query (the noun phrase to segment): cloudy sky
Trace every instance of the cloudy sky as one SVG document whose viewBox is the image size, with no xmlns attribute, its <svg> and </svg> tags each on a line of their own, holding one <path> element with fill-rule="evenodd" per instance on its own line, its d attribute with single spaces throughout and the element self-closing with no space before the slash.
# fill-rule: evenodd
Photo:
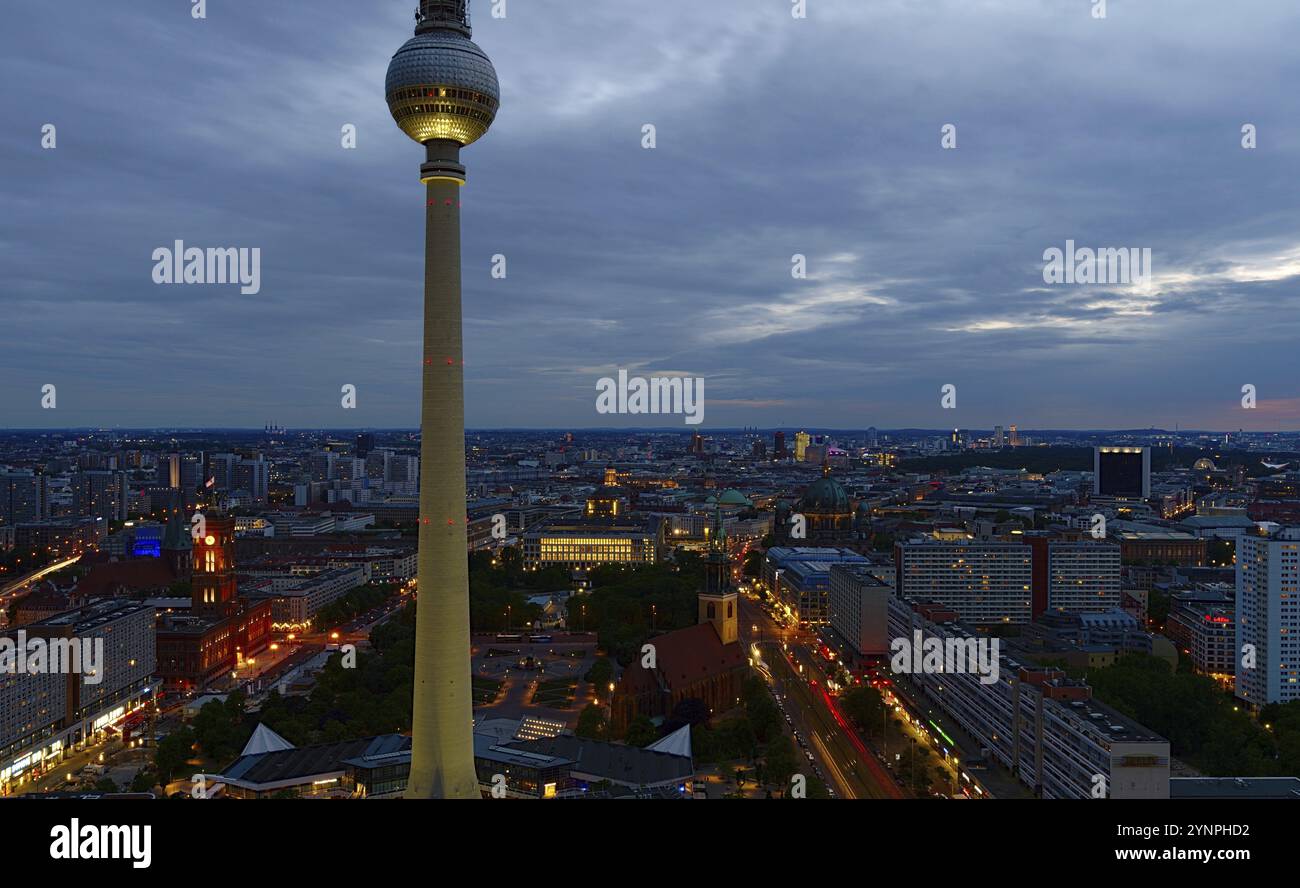
<svg viewBox="0 0 1300 888">
<path fill-rule="evenodd" d="M 1300 428 L 1300 99 L 1300 7 L 1292 0 L 1109 0 L 1105 19 L 1093 18 L 1093 0 L 807 0 L 807 18 L 791 17 L 792 0 L 506 0 L 504 18 L 493 18 L 491 0 L 473 0 L 475 40 L 495 60 L 503 103 L 490 135 L 464 152 L 470 180 L 463 193 L 467 422 L 472 426 L 597 427 L 650 422 L 595 412 L 596 380 L 605 375 L 687 375 L 705 380 L 705 426 L 799 426 Z M 423 195 L 417 176 L 422 151 L 394 126 L 382 98 L 389 57 L 411 33 L 414 0 L 207 0 L 207 19 L 192 19 L 189 0 L 75 4 L 12 0 L 0 43 L 0 426 L 415 426 L 419 416 Z M 262 288 L 154 285 L 152 252 L 180 238 L 188 245 L 260 247 Z M 1072 239 L 1081 247 L 1150 248 L 1154 270 L 1147 285 L 1045 285 L 1043 252 Z M 57 385 L 57 410 L 40 409 L 42 385 Z M 942 385 L 957 385 L 957 410 L 940 409 Z M 341 409 L 342 385 L 357 386 L 358 409 Z M 1258 409 L 1241 409 L 1242 385 L 1257 386 Z M 356 125 L 357 150 L 341 148 L 341 127 Z M 43 125 L 56 125 L 57 148 L 41 148 Z M 493 255 L 507 257 L 507 278 L 492 279 Z M 807 278 L 792 277 L 793 255 L 807 256 Z M 944 125 L 956 126 L 956 149 L 941 147 Z M 1243 125 L 1256 127 L 1257 148 L 1243 149 Z M 656 127 L 656 148 L 642 148 L 643 125 Z"/>
</svg>

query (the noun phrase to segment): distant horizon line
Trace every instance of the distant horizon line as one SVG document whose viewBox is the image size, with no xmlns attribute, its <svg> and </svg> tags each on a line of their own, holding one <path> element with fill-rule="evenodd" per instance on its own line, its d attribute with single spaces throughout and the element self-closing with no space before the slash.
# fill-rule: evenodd
<svg viewBox="0 0 1300 888">
<path fill-rule="evenodd" d="M 924 433 L 947 434 L 951 431 L 994 432 L 998 426 L 921 427 L 916 426 L 880 427 L 843 427 L 786 425 L 782 426 L 731 426 L 700 428 L 638 426 L 617 428 L 568 426 L 484 426 L 466 427 L 465 432 L 537 432 L 614 434 L 644 432 L 685 436 L 705 433 L 773 433 L 798 429 L 813 434 L 845 433 L 862 434 L 873 428 L 879 433 Z M 0 434 L 35 433 L 138 432 L 161 433 L 205 433 L 218 432 L 265 433 L 268 427 L 244 426 L 223 427 L 219 426 L 74 426 L 70 427 L 30 427 L 0 428 Z M 1134 428 L 1061 428 L 1016 426 L 1017 433 L 1115 434 L 1292 435 L 1300 435 L 1300 430 L 1238 430 L 1192 428 L 1171 430 L 1159 427 Z M 354 433 L 380 432 L 419 433 L 419 426 L 393 426 L 332 427 L 322 426 L 274 426 L 277 432 Z M 1009 434 L 1010 426 L 1002 426 L 1005 433 Z"/>
</svg>

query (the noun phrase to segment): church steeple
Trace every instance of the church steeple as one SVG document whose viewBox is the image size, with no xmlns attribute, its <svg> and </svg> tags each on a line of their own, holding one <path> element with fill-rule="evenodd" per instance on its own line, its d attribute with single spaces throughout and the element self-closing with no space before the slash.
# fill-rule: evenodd
<svg viewBox="0 0 1300 888">
<path fill-rule="evenodd" d="M 161 555 L 178 580 L 188 579 L 191 573 L 192 542 L 189 528 L 185 522 L 179 496 L 172 504 L 171 514 L 166 525 L 161 545 Z"/>
<path fill-rule="evenodd" d="M 731 563 L 726 544 L 727 540 L 720 507 L 715 506 L 713 520 L 711 524 L 709 550 L 704 562 L 705 574 L 704 588 L 699 592 L 699 622 L 711 622 L 723 644 L 738 642 L 738 594 L 731 584 Z"/>
<path fill-rule="evenodd" d="M 705 558 L 705 591 L 717 595 L 723 594 L 730 589 L 730 561 L 727 551 L 727 538 L 720 507 L 715 506 L 713 516 L 707 531 L 709 541 L 707 554 Z"/>
</svg>

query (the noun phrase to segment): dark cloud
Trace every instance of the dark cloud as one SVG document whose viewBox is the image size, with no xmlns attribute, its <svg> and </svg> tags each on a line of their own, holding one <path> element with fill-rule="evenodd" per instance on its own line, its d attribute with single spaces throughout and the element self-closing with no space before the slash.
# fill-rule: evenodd
<svg viewBox="0 0 1300 888">
<path fill-rule="evenodd" d="M 1294 371 L 1300 255 L 1295 98 L 1300 17 L 1290 0 L 1235 6 L 1211 0 L 1158 4 L 1110 0 L 1107 19 L 1093 20 L 1088 0 L 808 1 L 809 19 L 794 21 L 784 0 L 640 3 L 508 2 L 505 20 L 475 0 L 475 38 L 493 58 L 503 83 L 503 108 L 491 134 L 465 152 L 464 251 L 468 423 L 481 426 L 593 426 L 619 419 L 595 414 L 595 380 L 625 367 L 635 374 L 685 373 L 706 379 L 706 425 L 941 426 L 1253 426 L 1237 408 L 1242 383 L 1257 384 L 1262 401 L 1300 403 Z M 288 3 L 208 0 L 208 19 L 194 22 L 183 0 L 79 6 L 29 2 L 10 6 L 0 48 L 4 215 L 0 219 L 0 425 L 414 425 L 418 420 L 423 200 L 416 177 L 421 152 L 394 127 L 381 98 L 387 59 L 410 32 L 413 1 Z M 151 252 L 179 238 L 191 245 L 261 247 L 263 290 L 153 285 Z M 1151 247 L 1156 271 L 1150 288 L 1045 286 L 1042 252 L 1071 238 L 1082 247 Z M 1300 416 L 1260 410 L 1257 427 L 1300 426 Z M 38 408 L 42 383 L 59 385 L 58 418 Z M 958 384 L 959 410 L 939 411 L 939 386 Z M 343 383 L 358 385 L 359 410 L 338 408 Z M 41 124 L 58 125 L 58 149 L 39 149 Z M 340 149 L 342 124 L 357 125 L 358 150 Z M 958 149 L 940 149 L 940 127 L 957 125 Z M 1240 148 L 1242 124 L 1258 126 L 1259 148 Z M 809 279 L 791 279 L 794 253 L 808 257 Z M 508 257 L 508 279 L 489 276 L 495 253 Z M 639 147 L 645 123 L 657 127 L 657 149 Z"/>
</svg>

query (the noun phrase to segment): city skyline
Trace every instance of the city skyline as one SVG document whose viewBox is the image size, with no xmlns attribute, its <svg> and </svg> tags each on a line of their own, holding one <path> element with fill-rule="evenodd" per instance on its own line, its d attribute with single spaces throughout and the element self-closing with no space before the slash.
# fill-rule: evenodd
<svg viewBox="0 0 1300 888">
<path fill-rule="evenodd" d="M 1300 427 L 1300 395 L 1289 373 L 1297 323 L 1285 309 L 1300 263 L 1290 159 L 1300 131 L 1280 114 L 1297 23 L 1281 2 L 1255 9 L 1249 21 L 1214 3 L 1177 18 L 1123 4 L 1096 21 L 1085 4 L 939 3 L 901 10 L 828 0 L 809 5 L 808 19 L 736 0 L 698 10 L 681 1 L 648 18 L 636 9 L 513 4 L 500 20 L 485 2 L 475 13 L 476 38 L 497 58 L 504 100 L 519 109 L 478 152 L 465 215 L 466 393 L 470 428 L 647 428 L 638 417 L 596 414 L 596 381 L 620 369 L 707 381 L 703 430 L 749 426 L 968 428 L 1015 421 L 1024 429 L 1189 427 L 1270 431 Z M 0 372 L 0 414 L 6 427 L 189 427 L 415 427 L 418 304 L 406 283 L 420 272 L 404 206 L 403 140 L 375 103 L 390 35 L 408 24 L 410 4 L 385 5 L 358 21 L 341 2 L 316 3 L 310 35 L 281 9 L 216 8 L 194 21 L 185 5 L 152 2 L 112 11 L 25 7 L 9 13 L 5 66 L 43 73 L 3 99 L 12 172 L 0 187 L 16 213 L 0 224 L 10 257 Z M 237 287 L 155 285 L 151 252 L 175 243 L 260 250 L 260 292 L 242 295 Z M 1043 252 L 1067 244 L 1153 250 L 1151 289 L 1044 284 Z M 768 113 L 796 77 L 810 98 Z M 940 386 L 958 385 L 958 409 L 940 409 Z M 1258 407 L 1241 409 L 1242 385 L 1258 386 Z M 41 386 L 57 386 L 58 408 L 42 410 Z M 357 386 L 357 409 L 340 408 L 342 385 Z M 807 279 L 791 278 L 793 255 L 807 256 Z M 41 148 L 43 125 L 57 126 L 57 148 Z M 356 126 L 356 150 L 341 148 L 340 129 Z M 1241 147 L 1245 124 L 1258 128 L 1258 147 Z M 944 125 L 956 126 L 956 149 L 940 147 Z M 656 148 L 642 148 L 644 125 L 656 126 Z M 507 277 L 491 277 L 495 255 L 507 258 Z M 95 189 L 80 185 L 93 158 Z"/>
<path fill-rule="evenodd" d="M 544 433 L 642 433 L 691 435 L 696 433 L 723 434 L 753 434 L 800 430 L 818 434 L 862 434 L 872 428 L 881 433 L 930 434 L 946 435 L 954 431 L 994 433 L 999 426 L 1009 435 L 1011 424 L 982 424 L 954 426 L 859 426 L 851 427 L 792 423 L 766 426 L 634 426 L 465 426 L 466 434 L 496 432 Z M 1105 435 L 1110 434 L 1232 435 L 1241 434 L 1255 436 L 1300 434 L 1300 428 L 1261 429 L 1176 427 L 1168 428 L 1157 426 L 1137 427 L 1039 428 L 1015 424 L 1021 434 Z M 189 434 L 209 432 L 262 434 L 266 426 L 188 426 L 175 424 L 154 426 L 48 426 L 0 428 L 0 433 L 86 433 L 109 432 L 117 434 L 135 432 L 157 433 L 166 432 Z M 278 426 L 275 431 L 286 433 L 348 433 L 365 431 L 418 434 L 419 426 Z"/>
</svg>

